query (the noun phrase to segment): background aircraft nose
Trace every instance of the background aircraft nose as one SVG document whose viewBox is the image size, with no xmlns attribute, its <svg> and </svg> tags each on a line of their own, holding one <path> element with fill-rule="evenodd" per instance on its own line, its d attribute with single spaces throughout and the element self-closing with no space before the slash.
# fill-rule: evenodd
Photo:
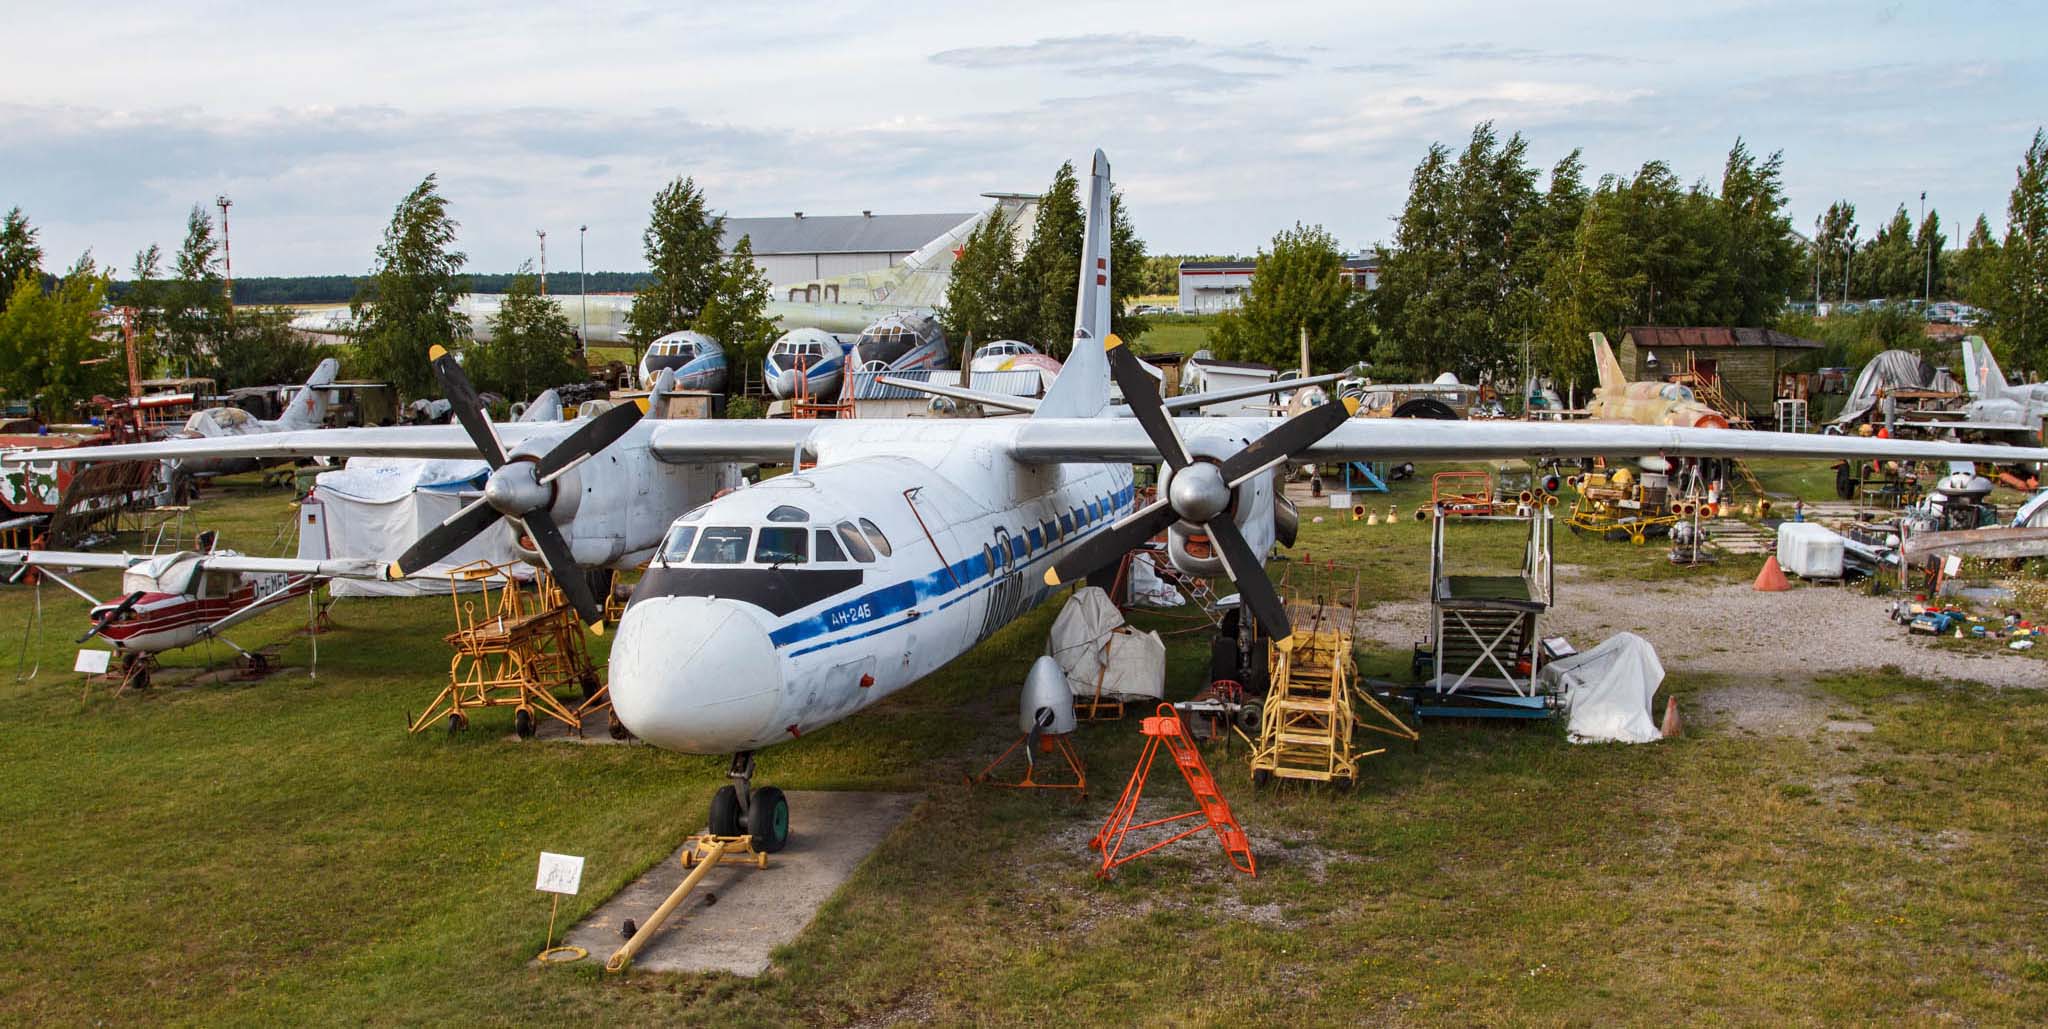
<svg viewBox="0 0 2048 1029">
<path fill-rule="evenodd" d="M 634 734 L 656 746 L 685 753 L 726 754 L 755 747 L 776 738 L 772 723 L 781 705 L 783 680 L 780 660 L 765 630 L 736 603 L 699 597 L 653 597 L 634 603 L 624 615 L 611 656 L 610 694 L 615 714 Z"/>
</svg>

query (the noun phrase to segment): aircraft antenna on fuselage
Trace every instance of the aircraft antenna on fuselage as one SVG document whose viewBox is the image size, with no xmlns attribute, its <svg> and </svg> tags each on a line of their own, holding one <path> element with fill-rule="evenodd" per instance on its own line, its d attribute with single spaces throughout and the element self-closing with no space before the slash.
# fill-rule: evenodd
<svg viewBox="0 0 2048 1029">
<path fill-rule="evenodd" d="M 1104 341 L 1111 327 L 1111 179 L 1109 161 L 1099 148 L 1093 155 L 1089 182 L 1083 252 L 1078 284 L 1076 319 L 1071 351 L 1033 417 L 1094 417 L 1108 408 L 1110 376 Z"/>
</svg>

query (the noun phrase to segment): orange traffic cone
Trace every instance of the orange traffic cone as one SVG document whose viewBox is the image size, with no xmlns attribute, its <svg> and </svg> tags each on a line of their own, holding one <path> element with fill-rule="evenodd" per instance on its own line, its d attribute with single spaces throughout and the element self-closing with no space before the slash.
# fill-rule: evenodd
<svg viewBox="0 0 2048 1029">
<path fill-rule="evenodd" d="M 1660 730 L 1664 738 L 1674 738 L 1683 734 L 1684 724 L 1676 704 L 1675 696 L 1668 696 L 1667 705 Z"/>
<path fill-rule="evenodd" d="M 1786 591 L 1791 589 L 1791 585 L 1783 572 L 1775 555 L 1770 555 L 1752 586 L 1757 591 Z"/>
</svg>

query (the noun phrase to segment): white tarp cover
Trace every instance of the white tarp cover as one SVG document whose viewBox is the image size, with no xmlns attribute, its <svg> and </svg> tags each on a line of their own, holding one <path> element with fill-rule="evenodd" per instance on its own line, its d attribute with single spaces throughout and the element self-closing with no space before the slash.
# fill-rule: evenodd
<svg viewBox="0 0 2048 1029">
<path fill-rule="evenodd" d="M 1164 643 L 1155 633 L 1138 633 L 1126 627 L 1120 611 L 1101 588 L 1084 586 L 1075 592 L 1056 618 L 1048 640 L 1047 653 L 1059 663 L 1074 696 L 1095 697 L 1099 683 L 1103 698 L 1130 701 L 1163 698 Z"/>
<path fill-rule="evenodd" d="M 388 562 L 464 505 L 463 491 L 480 491 L 487 467 L 482 461 L 351 458 L 342 469 L 319 474 L 312 495 L 325 512 L 323 540 L 302 520 L 298 555 L 303 558 L 370 558 Z M 530 567 L 519 563 L 510 535 L 501 522 L 457 549 L 443 561 L 399 581 L 333 580 L 329 587 L 334 596 L 396 596 L 447 595 L 449 570 L 480 559 L 502 564 L 515 563 L 522 579 L 531 574 Z"/>
<path fill-rule="evenodd" d="M 1808 522 L 1785 522 L 1778 527 L 1776 555 L 1781 569 L 1786 573 L 1808 578 L 1837 579 L 1844 575 L 1844 538 L 1823 526 Z"/>
<path fill-rule="evenodd" d="M 1652 699 L 1664 677 L 1664 670 L 1650 642 L 1632 633 L 1622 632 L 1588 650 L 1548 663 L 1540 675 L 1545 682 L 1562 689 L 1568 712 L 1568 735 L 1572 743 L 1611 742 L 1646 743 L 1662 738 L 1652 713 Z"/>
<path fill-rule="evenodd" d="M 1185 603 L 1183 596 L 1176 588 L 1159 577 L 1151 554 L 1140 553 L 1131 560 L 1129 586 L 1132 603 L 1149 607 L 1162 608 L 1179 608 Z"/>
</svg>

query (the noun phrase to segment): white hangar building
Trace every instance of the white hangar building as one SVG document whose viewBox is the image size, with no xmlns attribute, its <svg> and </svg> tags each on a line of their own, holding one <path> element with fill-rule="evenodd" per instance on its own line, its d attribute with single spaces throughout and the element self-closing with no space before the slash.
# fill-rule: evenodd
<svg viewBox="0 0 2048 1029">
<path fill-rule="evenodd" d="M 1252 280 L 1255 267 L 1252 261 L 1182 261 L 1179 265 L 1178 285 L 1179 289 L 1178 310 L 1183 313 L 1212 313 L 1240 307 Z M 1360 291 L 1376 288 L 1381 266 L 1381 255 L 1375 251 L 1362 256 L 1345 258 L 1341 275 Z"/>
<path fill-rule="evenodd" d="M 728 256 L 742 236 L 749 238 L 755 262 L 775 287 L 891 267 L 924 245 L 975 216 L 973 212 L 880 215 L 865 211 L 857 215 L 807 215 L 800 211 L 789 217 L 725 218 L 721 247 Z"/>
</svg>

